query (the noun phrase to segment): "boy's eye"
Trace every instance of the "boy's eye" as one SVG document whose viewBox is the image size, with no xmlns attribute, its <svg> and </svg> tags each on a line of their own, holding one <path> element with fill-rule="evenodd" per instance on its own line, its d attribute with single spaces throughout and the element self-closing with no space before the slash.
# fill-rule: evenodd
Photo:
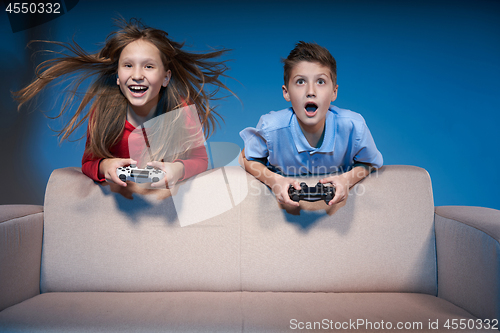
<svg viewBox="0 0 500 333">
<path fill-rule="evenodd" d="M 145 67 L 148 69 L 150 69 L 154 68 L 153 65 L 146 65 Z"/>
<path fill-rule="evenodd" d="M 321 84 L 325 84 L 325 80 L 323 79 L 318 79 L 318 84 L 323 85 Z"/>
<path fill-rule="evenodd" d="M 305 83 L 305 80 L 303 79 L 298 79 L 297 81 L 297 85 L 298 83 L 300 85 Z"/>
</svg>

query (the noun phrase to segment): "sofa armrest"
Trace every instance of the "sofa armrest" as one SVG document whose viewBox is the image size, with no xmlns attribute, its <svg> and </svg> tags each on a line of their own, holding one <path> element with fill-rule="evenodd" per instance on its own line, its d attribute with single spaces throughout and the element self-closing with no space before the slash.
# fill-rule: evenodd
<svg viewBox="0 0 500 333">
<path fill-rule="evenodd" d="M 0 205 L 0 311 L 12 305 L 19 303 L 40 293 L 40 275 L 41 255 L 43 228 L 43 207 L 32 205 Z"/>
<path fill-rule="evenodd" d="M 435 207 L 435 223 L 438 273 L 438 297 L 445 299 L 463 308 L 479 318 L 492 320 L 493 319 L 500 319 L 500 210 L 478 207 L 449 206 Z"/>
</svg>

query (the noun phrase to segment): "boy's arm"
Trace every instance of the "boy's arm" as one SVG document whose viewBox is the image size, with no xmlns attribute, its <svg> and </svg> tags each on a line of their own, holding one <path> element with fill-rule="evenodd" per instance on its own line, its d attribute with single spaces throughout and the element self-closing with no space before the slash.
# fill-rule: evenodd
<svg viewBox="0 0 500 333">
<path fill-rule="evenodd" d="M 253 161 L 246 159 L 245 154 L 243 149 L 240 156 L 240 162 L 248 173 L 249 173 L 269 187 L 275 195 L 278 202 L 284 204 L 294 206 L 299 206 L 299 203 L 293 201 L 289 198 L 288 191 L 289 185 L 292 184 L 297 189 L 301 189 L 298 181 L 294 179 L 284 177 L 271 171 L 263 164 L 257 161 Z"/>
<path fill-rule="evenodd" d="M 328 183 L 332 183 L 335 187 L 335 197 L 329 202 L 329 206 L 335 204 L 347 199 L 349 193 L 349 189 L 357 183 L 363 179 L 374 169 L 371 165 L 359 163 L 357 163 L 354 168 L 347 172 L 340 175 L 337 175 L 324 178 L 319 181 L 323 184 Z"/>
</svg>

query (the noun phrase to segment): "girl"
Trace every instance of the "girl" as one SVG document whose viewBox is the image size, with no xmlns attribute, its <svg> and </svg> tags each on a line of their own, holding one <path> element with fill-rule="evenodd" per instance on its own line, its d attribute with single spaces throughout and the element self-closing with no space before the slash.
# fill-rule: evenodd
<svg viewBox="0 0 500 333">
<path fill-rule="evenodd" d="M 116 168 L 138 163 L 129 155 L 129 137 L 140 125 L 146 135 L 143 125 L 155 116 L 166 115 L 154 132 L 163 134 L 160 144 L 152 152 L 145 134 L 150 159 L 149 165 L 162 169 L 166 174 L 164 181 L 168 186 L 206 170 L 208 162 L 206 151 L 200 139 L 201 128 L 195 126 L 200 123 L 207 137 L 213 130 L 219 116 L 209 104 L 221 87 L 232 93 L 218 78 L 228 69 L 223 61 L 218 62 L 211 60 L 225 53 L 227 49 L 201 54 L 190 53 L 182 50 L 183 45 L 169 39 L 166 32 L 143 25 L 140 21 L 133 19 L 127 22 L 122 19 L 117 21 L 120 30 L 110 33 L 104 46 L 97 54 L 88 54 L 79 45 L 56 42 L 47 42 L 64 47 L 71 55 L 61 53 L 62 57 L 45 61 L 38 66 L 36 71 L 37 77 L 31 84 L 13 95 L 19 103 L 19 108 L 54 80 L 62 76 L 77 73 L 77 79 L 73 82 L 72 92 L 57 117 L 62 116 L 70 109 L 79 86 L 87 78 L 96 76 L 69 122 L 59 133 L 61 140 L 67 139 L 88 118 L 87 142 L 82 162 L 82 172 L 96 181 L 110 181 L 126 187 L 126 183 L 118 179 Z M 207 84 L 213 88 L 211 92 L 206 92 Z M 194 115 L 183 110 L 195 110 Z M 164 184 L 151 184 L 156 187 Z M 186 104 L 193 104 L 190 109 Z"/>
</svg>

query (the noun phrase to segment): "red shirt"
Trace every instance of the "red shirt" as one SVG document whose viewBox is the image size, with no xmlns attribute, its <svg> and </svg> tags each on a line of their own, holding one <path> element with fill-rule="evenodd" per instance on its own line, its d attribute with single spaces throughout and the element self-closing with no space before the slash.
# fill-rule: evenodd
<svg viewBox="0 0 500 333">
<path fill-rule="evenodd" d="M 189 178 L 197 174 L 207 170 L 208 164 L 208 158 L 206 150 L 204 146 L 200 146 L 189 151 L 185 159 L 183 158 L 175 160 L 174 162 L 180 162 L 184 164 L 184 176 L 181 180 Z M 99 164 L 102 158 L 96 158 L 85 151 L 82 160 L 82 172 L 93 180 L 102 182 L 106 179 L 99 174 Z M 121 140 L 110 149 L 112 155 L 117 158 L 130 158 L 128 141 L 130 134 L 136 129 L 133 125 L 126 121 L 123 133 Z M 86 147 L 88 146 L 89 136 L 87 132 L 87 140 Z"/>
</svg>

